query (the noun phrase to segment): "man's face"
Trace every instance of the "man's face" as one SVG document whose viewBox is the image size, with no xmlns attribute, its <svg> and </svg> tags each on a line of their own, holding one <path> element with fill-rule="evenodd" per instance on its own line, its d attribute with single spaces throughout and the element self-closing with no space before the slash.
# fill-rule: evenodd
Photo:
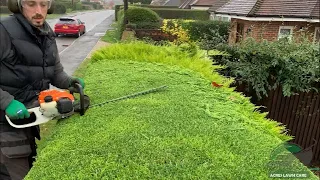
<svg viewBox="0 0 320 180">
<path fill-rule="evenodd" d="M 49 9 L 50 4 L 50 0 L 21 0 L 22 9 L 22 13 L 27 20 L 36 27 L 42 27 L 46 18 L 48 9 Z"/>
</svg>

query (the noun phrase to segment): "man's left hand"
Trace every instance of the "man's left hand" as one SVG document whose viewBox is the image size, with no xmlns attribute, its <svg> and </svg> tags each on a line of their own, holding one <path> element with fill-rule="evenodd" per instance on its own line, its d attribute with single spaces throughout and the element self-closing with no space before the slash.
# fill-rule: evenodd
<svg viewBox="0 0 320 180">
<path fill-rule="evenodd" d="M 75 83 L 77 83 L 81 85 L 83 90 L 85 86 L 84 80 L 80 78 L 71 78 L 69 85 L 69 87 L 75 87 Z"/>
</svg>

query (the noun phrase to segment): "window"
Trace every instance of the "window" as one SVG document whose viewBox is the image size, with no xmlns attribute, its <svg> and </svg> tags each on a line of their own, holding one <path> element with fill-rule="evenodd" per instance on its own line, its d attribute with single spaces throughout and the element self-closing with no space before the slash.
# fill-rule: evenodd
<svg viewBox="0 0 320 180">
<path fill-rule="evenodd" d="M 278 36 L 278 40 L 281 39 L 285 38 L 289 40 L 293 39 L 292 38 L 293 32 L 293 26 L 280 26 Z"/>
<path fill-rule="evenodd" d="M 319 44 L 320 40 L 320 27 L 316 27 L 315 29 L 314 38 L 314 42 L 318 42 Z"/>
<path fill-rule="evenodd" d="M 77 22 L 73 19 L 64 18 L 60 18 L 58 23 L 61 24 L 77 24 Z"/>
<path fill-rule="evenodd" d="M 211 20 L 224 21 L 229 21 L 232 19 L 230 17 L 226 16 L 212 14 L 211 13 L 210 18 Z"/>
</svg>

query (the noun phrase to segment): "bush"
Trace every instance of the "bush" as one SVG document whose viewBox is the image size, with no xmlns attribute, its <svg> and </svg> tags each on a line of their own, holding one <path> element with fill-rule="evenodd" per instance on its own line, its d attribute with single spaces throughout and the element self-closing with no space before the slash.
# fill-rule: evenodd
<svg viewBox="0 0 320 180">
<path fill-rule="evenodd" d="M 140 7 L 136 7 L 130 6 L 127 11 L 127 18 L 129 23 L 150 23 L 148 22 L 155 23 L 159 23 L 160 21 L 160 17 L 153 11 L 147 8 Z"/>
<path fill-rule="evenodd" d="M 253 88 L 257 94 L 258 98 L 262 96 L 267 96 L 268 91 L 281 85 L 284 96 L 289 96 L 295 93 L 302 92 L 307 92 L 311 90 L 320 90 L 317 86 L 320 82 L 320 68 L 319 64 L 320 54 L 320 50 L 319 45 L 314 44 L 306 40 L 299 42 L 299 43 L 283 41 L 276 41 L 272 42 L 266 41 L 258 42 L 251 38 L 248 38 L 240 43 L 230 46 L 221 46 L 216 49 L 226 52 L 228 55 L 222 57 L 218 63 L 229 67 L 222 73 L 229 76 L 236 77 L 239 82 L 245 82 Z"/>
<path fill-rule="evenodd" d="M 121 10 L 118 12 L 118 16 L 119 18 L 116 24 L 116 35 L 115 35 L 118 40 L 121 40 L 122 34 L 124 30 L 124 10 Z"/>
<path fill-rule="evenodd" d="M 278 150 L 279 144 L 291 138 L 282 133 L 284 128 L 274 121 L 265 119 L 265 115 L 254 111 L 255 107 L 249 100 L 238 93 L 229 91 L 225 88 L 214 88 L 210 86 L 211 79 L 201 76 L 195 69 L 212 74 L 221 79 L 225 79 L 211 71 L 212 66 L 209 60 L 191 56 L 174 46 L 160 47 L 138 42 L 127 44 L 115 44 L 101 49 L 93 54 L 95 61 L 90 61 L 83 74 L 84 78 L 88 85 L 85 91 L 90 97 L 92 104 L 99 103 L 109 99 L 164 85 L 169 86 L 166 90 L 100 106 L 88 110 L 84 116 L 74 115 L 70 118 L 59 121 L 53 134 L 39 147 L 37 160 L 25 180 L 42 179 L 212 179 L 267 179 L 269 171 L 267 164 L 271 161 L 273 150 Z M 280 155 L 284 156 L 283 164 L 279 161 L 276 165 L 284 165 L 289 157 L 291 161 L 282 167 L 285 171 L 298 172 L 305 172 L 312 179 L 318 179 L 290 153 L 281 149 Z"/>
<path fill-rule="evenodd" d="M 0 6 L 0 14 L 11 14 L 12 13 L 8 8 L 7 6 Z"/>
<path fill-rule="evenodd" d="M 228 39 L 229 34 L 230 22 L 216 21 L 204 21 L 198 20 L 196 21 L 191 21 L 184 23 L 184 28 L 188 30 L 188 33 L 190 37 L 190 40 L 195 41 L 202 42 L 201 46 L 202 46 L 203 49 L 212 49 L 212 46 L 217 45 L 220 43 L 226 43 Z"/>
<path fill-rule="evenodd" d="M 136 28 L 139 29 L 159 29 L 161 25 L 161 22 L 137 22 L 136 24 Z"/>
<path fill-rule="evenodd" d="M 182 19 L 201 20 L 209 20 L 210 13 L 209 15 L 208 11 L 202 10 L 181 9 L 169 8 L 149 8 L 152 10 L 156 12 L 161 18 L 166 19 Z"/>
<path fill-rule="evenodd" d="M 153 8 L 163 8 L 163 6 L 157 6 L 142 4 L 135 4 L 130 6 L 138 7 Z M 118 19 L 117 14 L 118 16 L 118 11 L 121 9 L 123 9 L 123 5 L 115 5 L 115 18 L 116 22 Z M 165 6 L 165 8 L 176 8 L 176 9 L 179 7 L 175 6 Z"/>
<path fill-rule="evenodd" d="M 62 4 L 58 3 L 55 4 L 54 14 L 65 14 L 67 11 L 66 7 Z"/>
<path fill-rule="evenodd" d="M 74 9 L 75 10 L 82 10 L 83 9 L 82 4 L 83 3 L 79 2 L 75 4 Z"/>
</svg>

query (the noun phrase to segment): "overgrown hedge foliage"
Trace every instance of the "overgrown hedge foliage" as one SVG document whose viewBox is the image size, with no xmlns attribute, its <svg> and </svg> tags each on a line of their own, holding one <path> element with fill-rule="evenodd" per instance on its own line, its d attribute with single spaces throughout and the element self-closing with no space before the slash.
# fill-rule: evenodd
<svg viewBox="0 0 320 180">
<path fill-rule="evenodd" d="M 141 7 L 129 7 L 127 13 L 127 17 L 128 23 L 137 25 L 136 26 L 136 28 L 141 29 L 159 29 L 161 24 L 160 18 L 157 13 L 156 13 L 150 9 Z"/>
<path fill-rule="evenodd" d="M 143 6 L 150 9 L 157 13 L 161 18 L 166 19 L 183 19 L 202 20 L 209 20 L 210 15 L 207 11 L 203 10 L 197 10 L 185 9 L 181 9 L 173 7 L 169 7 L 151 6 Z M 115 8 L 115 18 L 116 22 L 118 20 L 117 13 L 120 9 L 124 9 L 122 5 L 116 5 Z M 127 9 L 130 9 L 130 7 L 134 7 L 135 6 L 131 6 Z"/>
<path fill-rule="evenodd" d="M 228 39 L 230 24 L 229 22 L 218 21 L 214 20 L 205 21 L 199 20 L 193 20 L 173 19 L 165 19 L 163 25 L 162 30 L 166 30 L 179 36 L 179 32 L 176 31 L 182 30 L 186 32 L 183 34 L 187 34 L 189 41 L 198 42 L 201 48 L 206 50 L 210 50 L 211 49 L 217 45 L 222 44 L 226 44 Z"/>
<path fill-rule="evenodd" d="M 128 44 L 117 44 L 101 49 L 93 55 L 92 59 L 83 73 L 87 85 L 85 91 L 90 97 L 93 104 L 102 102 L 109 99 L 158 86 L 167 85 L 168 89 L 155 93 L 94 108 L 89 109 L 84 116 L 75 115 L 58 123 L 54 132 L 39 148 L 38 158 L 25 180 L 42 179 L 159 179 L 253 179 L 268 179 L 268 173 L 267 164 L 270 160 L 270 154 L 282 142 L 291 138 L 282 134 L 283 128 L 274 121 L 265 120 L 265 115 L 254 111 L 255 107 L 244 97 L 225 88 L 214 88 L 210 86 L 211 80 L 202 75 L 207 69 L 202 67 L 207 64 L 211 65 L 210 61 L 197 56 L 191 57 L 189 53 L 179 50 L 179 47 L 158 47 L 139 42 Z M 292 170 L 296 172 L 310 172 L 287 151 L 286 158 L 293 158 L 290 165 L 283 166 L 284 170 Z M 186 59 L 177 59 L 184 56 Z M 313 176 L 308 179 L 317 179 Z M 185 67 L 194 67 L 191 69 Z"/>
<path fill-rule="evenodd" d="M 65 6 L 63 4 L 59 3 L 55 3 L 54 14 L 65 14 L 67 10 Z"/>
<path fill-rule="evenodd" d="M 135 5 L 131 5 L 129 6 L 138 7 L 153 8 L 163 8 L 163 6 L 156 6 L 144 4 L 133 4 Z M 115 21 L 118 21 L 118 13 L 120 9 L 123 9 L 123 5 L 115 5 Z M 165 8 L 179 8 L 176 6 L 165 6 Z"/>
<path fill-rule="evenodd" d="M 11 12 L 8 8 L 7 6 L 0 6 L 0 14 L 11 14 Z"/>
<path fill-rule="evenodd" d="M 149 8 L 151 9 L 157 13 L 161 18 L 166 19 L 183 19 L 202 20 L 209 20 L 210 14 L 207 12 L 209 11 L 201 10 L 183 9 L 176 8 L 178 9 L 172 8 Z"/>
<path fill-rule="evenodd" d="M 207 41 L 211 41 L 215 39 L 216 38 L 221 38 L 226 42 L 227 42 L 229 33 L 230 23 L 231 22 L 218 21 L 214 21 L 216 20 L 208 21 L 198 20 L 196 21 L 190 21 L 186 23 L 184 25 L 187 30 L 191 40 L 196 41 L 203 41 L 203 40 Z"/>
<path fill-rule="evenodd" d="M 266 93 L 271 89 L 281 86 L 285 96 L 289 96 L 295 93 L 304 92 L 312 90 L 317 90 L 319 93 L 320 73 L 320 67 L 319 63 L 320 55 L 320 49 L 319 44 L 314 44 L 307 39 L 302 40 L 298 43 L 283 40 L 271 42 L 267 41 L 258 42 L 251 38 L 248 38 L 240 43 L 230 46 L 221 46 L 216 49 L 226 52 L 227 55 L 222 56 L 221 60 L 215 59 L 219 64 L 226 65 L 228 68 L 222 72 L 225 75 L 235 77 L 240 82 L 245 82 L 254 88 L 259 98 L 268 94 Z"/>
</svg>

